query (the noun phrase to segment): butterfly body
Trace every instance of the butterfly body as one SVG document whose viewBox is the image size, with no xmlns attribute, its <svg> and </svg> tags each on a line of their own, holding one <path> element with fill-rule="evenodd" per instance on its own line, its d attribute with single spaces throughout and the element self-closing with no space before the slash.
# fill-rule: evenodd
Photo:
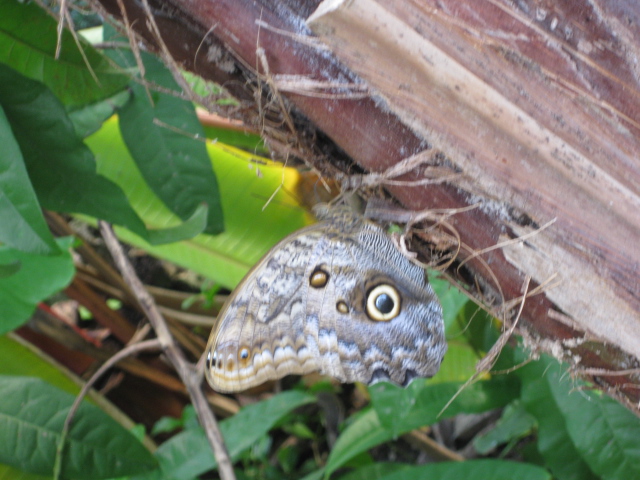
<svg viewBox="0 0 640 480">
<path fill-rule="evenodd" d="M 321 222 L 294 233 L 275 246 L 249 273 L 234 292 L 220 313 L 207 348 L 206 377 L 214 389 L 221 392 L 240 391 L 289 374 L 305 374 L 318 371 L 344 382 L 374 383 L 385 379 L 404 386 L 416 377 L 430 377 L 436 373 L 446 349 L 441 307 L 422 269 L 408 261 L 397 249 L 381 228 L 345 208 L 333 207 L 317 212 Z"/>
</svg>

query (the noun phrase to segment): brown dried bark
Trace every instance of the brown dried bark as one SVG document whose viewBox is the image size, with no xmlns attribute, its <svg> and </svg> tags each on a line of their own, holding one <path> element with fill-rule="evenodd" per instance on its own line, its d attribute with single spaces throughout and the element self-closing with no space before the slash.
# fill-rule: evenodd
<svg viewBox="0 0 640 480">
<path fill-rule="evenodd" d="M 556 273 L 560 285 L 526 301 L 522 317 L 523 333 L 528 341 L 583 369 L 599 369 L 591 379 L 631 406 L 640 400 L 636 374 L 610 375 L 604 371 L 637 368 L 640 355 L 640 246 L 640 165 L 640 68 L 635 59 L 640 58 L 640 8 L 632 0 L 562 1 L 526 0 L 515 5 L 506 1 L 358 1 L 314 16 L 311 25 L 330 49 L 310 45 L 307 18 L 317 9 L 318 1 L 172 0 L 151 6 L 163 40 L 174 58 L 183 66 L 224 85 L 245 104 L 240 112 L 248 122 L 260 122 L 254 98 L 257 71 L 264 80 L 264 65 L 255 53 L 263 49 L 272 85 L 290 75 L 331 84 L 365 84 L 371 96 L 321 97 L 298 91 L 284 93 L 300 135 L 271 129 L 275 147 L 284 148 L 283 139 L 289 139 L 297 152 L 326 173 L 343 165 L 344 153 L 365 171 L 382 172 L 405 158 L 431 148 L 439 153 L 432 162 L 460 173 L 453 181 L 421 187 L 390 186 L 386 189 L 407 209 L 417 210 L 481 206 L 450 218 L 466 248 L 460 252 L 468 289 L 485 300 L 518 299 L 525 276 L 533 277 L 532 288 Z M 139 1 L 124 0 L 130 23 L 153 46 L 158 44 Z M 516 246 L 492 250 L 477 258 L 470 254 L 527 233 L 555 218 L 553 225 Z M 116 18 L 122 16 L 116 0 L 99 0 Z M 331 93 L 353 92 L 352 88 L 332 88 Z"/>
</svg>

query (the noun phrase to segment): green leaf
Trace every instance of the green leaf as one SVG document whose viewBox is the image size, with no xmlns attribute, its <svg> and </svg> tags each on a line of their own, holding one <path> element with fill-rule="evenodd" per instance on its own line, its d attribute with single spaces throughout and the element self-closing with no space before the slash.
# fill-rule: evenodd
<svg viewBox="0 0 640 480">
<path fill-rule="evenodd" d="M 20 270 L 21 266 L 21 262 L 17 260 L 12 260 L 5 264 L 0 264 L 0 278 L 8 277 L 16 273 Z"/>
<path fill-rule="evenodd" d="M 429 383 L 438 383 L 456 381 L 465 381 L 476 373 L 476 366 L 484 351 L 477 348 L 477 341 L 473 334 L 487 335 L 494 334 L 494 342 L 497 337 L 497 330 L 493 327 L 491 317 L 481 310 L 457 289 L 451 287 L 449 283 L 435 278 L 432 282 L 442 303 L 448 348 L 440 369 Z"/>
<path fill-rule="evenodd" d="M 552 373 L 556 370 L 546 357 L 540 360 L 525 366 L 516 372 L 523 382 L 522 395 L 522 402 L 528 412 L 536 418 L 538 426 L 538 438 L 537 447 L 547 466 L 559 480 L 589 480 L 598 478 L 592 471 L 578 451 L 567 429 L 567 421 L 562 411 L 554 398 L 551 389 L 551 382 L 556 382 L 557 378 Z M 569 387 L 564 393 L 569 396 Z M 551 367 L 553 371 L 549 371 Z"/>
<path fill-rule="evenodd" d="M 21 267 L 16 273 L 10 276 L 0 277 L 0 303 L 2 307 L 2 314 L 0 318 L 0 334 L 15 329 L 28 320 L 39 302 L 56 293 L 70 283 L 75 272 L 72 258 L 68 250 L 72 242 L 71 238 L 58 239 L 58 244 L 60 251 L 60 255 L 38 255 L 24 252 L 5 246 L 0 246 L 0 264 L 5 265 L 18 262 Z"/>
<path fill-rule="evenodd" d="M 387 383 L 379 383 L 369 387 L 373 409 L 360 416 L 342 432 L 327 460 L 326 472 L 328 476 L 358 454 L 416 428 L 434 423 L 441 418 L 447 418 L 462 413 L 477 413 L 504 406 L 518 393 L 518 381 L 505 377 L 475 383 L 465 388 L 439 418 L 439 413 L 448 401 L 455 395 L 462 383 L 430 384 L 425 381 L 415 380 L 406 388 L 400 387 Z"/>
<path fill-rule="evenodd" d="M 66 106 L 78 106 L 92 103 L 111 96 L 124 88 L 130 79 L 115 69 L 107 58 L 83 40 L 80 41 L 86 60 L 82 55 L 70 32 L 65 29 L 62 36 L 60 59 L 54 59 L 57 39 L 57 22 L 48 14 L 34 3 L 26 3 L 11 0 L 0 2 L 0 62 L 7 64 L 24 75 L 47 85 Z"/>
<path fill-rule="evenodd" d="M 64 391 L 74 395 L 80 391 L 80 386 L 61 370 L 64 368 L 57 365 L 48 357 L 31 344 L 28 343 L 16 335 L 11 333 L 0 336 L 0 375 L 15 376 L 31 376 L 46 379 L 48 383 Z"/>
<path fill-rule="evenodd" d="M 453 336 L 463 336 L 472 348 L 477 352 L 479 357 L 489 351 L 499 337 L 500 333 L 495 324 L 493 317 L 483 310 L 478 307 L 474 302 L 468 301 L 455 313 L 456 318 L 455 322 L 448 333 Z"/>
<path fill-rule="evenodd" d="M 166 416 L 159 419 L 154 425 L 151 432 L 153 436 L 163 433 L 169 433 L 181 428 L 185 430 L 196 429 L 201 428 L 193 405 L 189 404 L 184 407 L 181 418 L 178 418 Z"/>
<path fill-rule="evenodd" d="M 21 480 L 48 480 L 52 477 L 50 475 L 46 475 L 46 476 L 27 473 L 17 469 L 8 465 L 4 465 L 0 464 L 0 479 Z"/>
<path fill-rule="evenodd" d="M 566 369 L 555 361 L 545 358 L 533 366 L 529 366 L 519 373 L 524 382 L 523 399 L 529 412 L 537 418 L 539 426 L 539 449 L 554 474 L 561 479 L 596 478 L 617 479 L 640 478 L 640 450 L 637 445 L 640 434 L 640 419 L 616 402 L 608 397 L 593 392 L 574 390 L 581 385 L 564 374 Z"/>
<path fill-rule="evenodd" d="M 588 393 L 578 401 L 574 399 L 566 403 L 558 398 L 559 392 L 555 391 L 554 395 L 566 417 L 569 432 L 578 450 L 592 470 L 603 478 L 612 479 L 619 479 L 640 478 L 640 449 L 637 442 L 640 437 L 640 419 L 610 397 L 591 392 Z M 576 406 L 585 408 L 581 411 L 577 412 L 570 410 Z M 574 392 L 574 396 L 580 395 L 580 392 Z M 565 389 L 559 387 L 560 393 Z"/>
<path fill-rule="evenodd" d="M 448 344 L 447 351 L 442 363 L 438 372 L 430 381 L 431 384 L 450 382 L 458 382 L 465 381 L 473 376 L 476 372 L 476 365 L 480 358 L 475 350 L 469 344 L 463 336 L 459 336 L 449 337 L 447 334 Z"/>
<path fill-rule="evenodd" d="M 32 345 L 27 343 L 19 337 L 10 334 L 0 336 L 0 375 L 25 376 L 32 376 L 44 379 L 50 384 L 75 396 L 80 390 L 80 381 L 75 382 L 64 372 L 64 368 L 57 365 L 48 357 L 40 352 Z M 0 465 L 0 478 L 15 480 L 40 480 L 46 478 L 51 478 L 51 474 L 44 476 L 30 474 L 7 465 Z M 89 398 L 97 401 L 103 410 L 112 412 L 116 410 L 103 398 L 90 391 Z M 123 417 L 119 416 L 121 423 Z M 130 425 L 125 424 L 125 429 Z"/>
<path fill-rule="evenodd" d="M 185 221 L 175 226 L 157 230 L 149 231 L 147 237 L 150 242 L 160 245 L 173 243 L 185 239 L 189 239 L 194 237 L 203 231 L 206 225 L 208 213 L 208 206 L 200 203 L 192 213 L 191 217 L 186 219 Z"/>
<path fill-rule="evenodd" d="M 324 478 L 324 469 L 318 469 L 304 476 L 301 480 L 319 480 L 323 478 Z"/>
<path fill-rule="evenodd" d="M 473 441 L 473 445 L 477 452 L 484 455 L 488 453 L 499 445 L 519 440 L 531 433 L 536 424 L 535 417 L 527 413 L 524 407 L 520 401 L 516 400 L 505 408 L 502 416 L 493 429 L 486 433 L 476 436 Z"/>
<path fill-rule="evenodd" d="M 296 421 L 287 425 L 283 425 L 283 430 L 290 434 L 295 436 L 299 438 L 312 440 L 317 438 L 317 435 L 304 423 L 300 421 Z"/>
<path fill-rule="evenodd" d="M 245 407 L 237 414 L 221 422 L 220 426 L 231 460 L 237 459 L 240 454 L 264 436 L 282 417 L 301 405 L 313 402 L 316 398 L 302 392 L 294 391 L 288 391 L 277 395 L 267 400 Z M 217 467 L 216 463 L 202 428 L 198 428 L 180 433 L 161 445 L 155 453 L 160 465 L 159 469 L 146 475 L 136 477 L 137 480 L 147 479 L 178 480 L 190 479 Z"/>
<path fill-rule="evenodd" d="M 205 135 L 191 102 L 178 98 L 181 89 L 170 72 L 159 59 L 145 52 L 141 52 L 145 73 L 145 81 L 172 91 L 175 95 L 158 91 L 137 82 L 131 83 L 132 99 L 119 111 L 120 125 L 122 136 L 145 181 L 170 210 L 184 220 L 190 216 L 199 204 L 204 203 L 210 208 L 205 233 L 216 234 L 224 231 L 223 216 L 217 180 L 204 143 Z M 110 56 L 125 69 L 137 66 L 131 52 L 119 50 L 110 52 Z M 105 27 L 105 38 L 112 40 L 119 38 L 111 34 L 112 29 Z"/>
<path fill-rule="evenodd" d="M 68 112 L 70 120 L 73 123 L 76 134 L 79 138 L 85 138 L 100 129 L 103 123 L 107 120 L 120 108 L 128 102 L 131 96 L 131 92 L 127 89 L 107 99 L 72 110 Z"/>
<path fill-rule="evenodd" d="M 350 460 L 359 454 L 366 451 L 375 446 L 390 440 L 394 437 L 393 433 L 382 425 L 378 416 L 375 410 L 371 409 L 362 414 L 342 432 L 335 444 L 327 460 L 325 467 L 325 478 L 327 478 L 336 470 L 344 465 Z"/>
<path fill-rule="evenodd" d="M 36 377 L 44 380 L 50 385 L 76 396 L 85 382 L 76 376 L 39 349 L 16 334 L 10 333 L 0 336 L 0 375 L 23 376 Z M 104 397 L 94 390 L 90 390 L 87 395 L 87 401 L 98 406 L 127 430 L 133 431 L 137 425 Z M 153 444 L 146 436 L 143 442 L 148 442 L 148 448 L 154 448 Z"/>
<path fill-rule="evenodd" d="M 37 474 L 51 474 L 57 445 L 66 415 L 73 401 L 73 396 L 63 392 L 38 379 L 24 377 L 0 376 L 0 389 L 3 393 L 3 400 L 0 404 L 0 462 Z M 156 463 L 152 455 L 128 432 L 98 408 L 87 403 L 81 406 L 71 427 L 63 456 L 62 476 L 80 479 L 90 479 L 109 478 L 140 473 L 154 468 Z"/>
<path fill-rule="evenodd" d="M 0 64 L 0 100 L 23 155 L 29 176 L 42 206 L 55 211 L 83 213 L 125 226 L 151 242 L 160 241 L 175 241 L 193 234 L 193 224 L 200 221 L 201 211 L 196 213 L 192 222 L 184 226 L 186 236 L 179 226 L 172 232 L 148 232 L 145 226 L 129 204 L 119 187 L 95 172 L 95 161 L 91 152 L 78 137 L 63 107 L 54 95 L 42 84 L 24 77 L 5 65 Z"/>
<path fill-rule="evenodd" d="M 249 152 L 253 152 L 260 155 L 268 155 L 268 151 L 259 135 L 231 129 L 225 125 L 222 127 L 211 127 L 204 124 L 203 126 L 206 137 L 214 140 Z"/>
<path fill-rule="evenodd" d="M 381 424 L 394 434 L 398 435 L 422 426 L 434 423 L 440 418 L 447 418 L 462 413 L 478 413 L 497 408 L 503 407 L 519 395 L 519 383 L 516 378 L 504 376 L 484 381 L 479 381 L 464 388 L 456 397 L 449 407 L 439 416 L 442 409 L 457 393 L 462 384 L 457 382 L 438 384 L 431 384 L 426 381 L 417 379 L 405 388 L 387 383 L 375 384 L 369 388 L 372 403 L 379 417 Z"/>
<path fill-rule="evenodd" d="M 206 145 L 212 162 L 220 182 L 221 194 L 224 201 L 225 232 L 216 236 L 203 234 L 184 242 L 159 246 L 152 246 L 123 229 L 115 229 L 120 238 L 144 249 L 154 255 L 167 259 L 201 274 L 230 289 L 236 286 L 248 271 L 271 247 L 288 234 L 310 223 L 312 216 L 291 199 L 289 192 L 295 192 L 299 187 L 300 175 L 297 170 L 258 158 L 219 143 L 211 144 Z M 87 143 L 95 154 L 99 172 L 120 186 L 127 196 L 130 203 L 150 227 L 161 228 L 174 225 L 180 221 L 151 191 L 138 170 L 121 138 L 116 117 L 106 122 L 100 131 L 88 138 Z M 265 209 L 266 202 L 273 194 L 273 199 Z"/>
<path fill-rule="evenodd" d="M 344 475 L 340 476 L 340 480 L 379 480 L 393 473 L 403 471 L 411 468 L 411 466 L 403 463 L 387 462 L 380 462 L 360 467 Z"/>
<path fill-rule="evenodd" d="M 522 480 L 551 480 L 552 476 L 544 469 L 536 466 L 510 461 L 487 459 L 471 460 L 463 462 L 448 462 L 436 463 L 408 468 L 392 473 L 381 478 L 381 480 L 420 480 L 424 479 L 451 480 L 511 480 L 515 479 Z"/>
<path fill-rule="evenodd" d="M 448 349 L 438 372 L 429 383 L 438 383 L 456 381 L 465 381 L 476 373 L 476 366 L 478 361 L 498 337 L 499 332 L 494 324 L 492 317 L 482 310 L 458 290 L 452 287 L 450 283 L 430 273 L 430 281 L 442 305 Z"/>
<path fill-rule="evenodd" d="M 43 216 L 25 166 L 23 157 L 8 120 L 0 104 L 0 144 L 4 150 L 0 158 L 0 225 L 0 241 L 6 244 L 24 251 L 39 254 L 51 254 L 60 253 Z"/>
<path fill-rule="evenodd" d="M 469 303 L 469 299 L 457 289 L 453 287 L 450 282 L 438 277 L 436 272 L 429 271 L 429 281 L 441 304 L 443 311 L 443 317 L 446 328 L 449 330 L 452 324 L 456 321 L 458 314 L 462 307 Z"/>
<path fill-rule="evenodd" d="M 210 122 L 206 115 L 201 120 L 206 138 L 232 146 L 259 155 L 268 155 L 269 152 L 259 134 L 255 133 L 249 133 L 243 126 L 233 127 L 229 127 L 228 123 L 224 122 L 220 126 L 220 122 L 216 121 L 215 114 Z M 240 106 L 236 100 L 229 97 L 225 98 L 222 96 L 223 90 L 218 84 L 205 80 L 201 77 L 189 72 L 183 72 L 183 75 L 187 81 L 191 89 L 200 96 L 212 98 L 217 95 L 223 97 L 215 102 L 221 105 L 229 105 Z"/>
<path fill-rule="evenodd" d="M 155 436 L 159 434 L 166 433 L 170 433 L 182 427 L 184 422 L 181 419 L 172 417 L 166 417 L 166 416 L 159 419 L 154 425 L 152 429 L 151 434 Z"/>
</svg>

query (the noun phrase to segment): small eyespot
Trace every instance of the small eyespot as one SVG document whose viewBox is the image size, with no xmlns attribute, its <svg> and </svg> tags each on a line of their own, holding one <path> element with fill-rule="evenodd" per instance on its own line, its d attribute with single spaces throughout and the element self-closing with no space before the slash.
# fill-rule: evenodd
<svg viewBox="0 0 640 480">
<path fill-rule="evenodd" d="M 309 283 L 311 287 L 316 288 L 321 288 L 325 287 L 329 280 L 329 273 L 324 270 L 320 267 L 316 267 L 309 277 Z"/>
<path fill-rule="evenodd" d="M 341 313 L 345 314 L 349 313 L 349 308 L 347 304 L 342 300 L 341 300 L 336 303 L 336 310 Z"/>
<path fill-rule="evenodd" d="M 247 366 L 250 355 L 250 352 L 248 347 L 244 346 L 239 349 L 238 354 L 238 361 L 240 365 Z"/>
<path fill-rule="evenodd" d="M 232 357 L 229 357 L 227 360 L 226 367 L 227 371 L 231 372 L 234 371 L 235 367 L 235 363 Z"/>
<path fill-rule="evenodd" d="M 211 350 L 208 350 L 206 360 L 206 367 L 209 371 L 211 369 L 212 365 L 212 354 Z"/>
<path fill-rule="evenodd" d="M 401 299 L 399 292 L 392 286 L 388 284 L 382 284 L 375 287 L 368 293 L 366 301 L 366 312 L 370 319 L 377 321 L 388 321 L 396 317 L 400 313 Z"/>
<path fill-rule="evenodd" d="M 220 369 L 221 367 L 221 360 L 217 352 L 215 351 L 210 350 L 208 351 L 206 364 L 208 369 Z"/>
</svg>

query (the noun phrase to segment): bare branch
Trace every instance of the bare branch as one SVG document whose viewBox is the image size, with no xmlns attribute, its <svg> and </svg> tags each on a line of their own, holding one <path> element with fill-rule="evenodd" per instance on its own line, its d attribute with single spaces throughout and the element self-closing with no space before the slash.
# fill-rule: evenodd
<svg viewBox="0 0 640 480">
<path fill-rule="evenodd" d="M 220 475 L 223 480 L 235 480 L 235 476 L 229 456 L 215 418 L 201 389 L 202 377 L 187 360 L 182 351 L 175 342 L 163 317 L 153 299 L 144 287 L 126 256 L 111 227 L 107 222 L 99 221 L 100 229 L 105 242 L 125 280 L 130 286 L 135 296 L 148 318 L 156 333 L 158 340 L 169 360 L 174 367 L 186 387 L 200 421 L 204 429 L 217 461 Z"/>
<path fill-rule="evenodd" d="M 84 385 L 77 396 L 68 413 L 64 423 L 60 438 L 57 445 L 53 476 L 54 480 L 59 480 L 62 466 L 62 457 L 63 451 L 70 427 L 74 417 L 82 401 L 90 389 L 101 376 L 109 369 L 121 360 L 125 358 L 146 350 L 156 350 L 161 347 L 160 342 L 156 339 L 154 339 L 130 345 L 121 350 L 104 363 L 92 376 Z"/>
</svg>

